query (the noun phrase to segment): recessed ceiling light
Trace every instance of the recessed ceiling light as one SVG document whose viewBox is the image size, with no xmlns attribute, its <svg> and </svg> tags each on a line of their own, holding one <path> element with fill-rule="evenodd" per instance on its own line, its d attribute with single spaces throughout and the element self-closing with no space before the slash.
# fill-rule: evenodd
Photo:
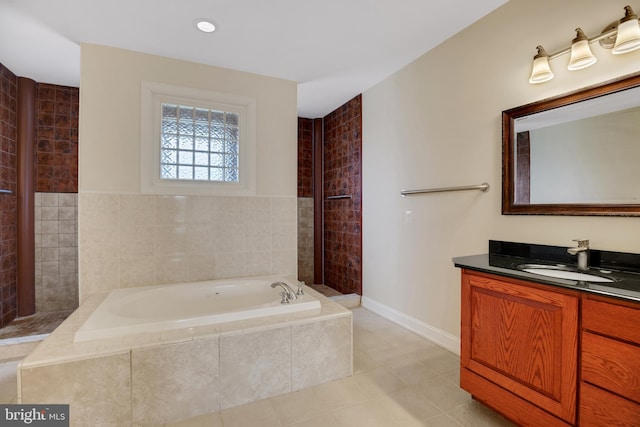
<svg viewBox="0 0 640 427">
<path fill-rule="evenodd" d="M 215 25 L 211 20 L 203 18 L 199 18 L 194 21 L 197 29 L 203 32 L 208 33 L 214 32 L 216 30 L 216 26 Z"/>
</svg>

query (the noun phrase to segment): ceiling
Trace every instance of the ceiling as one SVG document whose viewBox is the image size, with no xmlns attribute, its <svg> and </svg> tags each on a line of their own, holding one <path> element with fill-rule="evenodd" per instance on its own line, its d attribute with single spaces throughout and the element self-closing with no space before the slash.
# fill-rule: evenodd
<svg viewBox="0 0 640 427">
<path fill-rule="evenodd" d="M 463 0 L 454 2 L 442 0 L 110 0 L 0 0 L 0 62 L 16 74 L 41 82 L 79 87 L 80 61 L 80 46 L 82 42 L 111 46 L 296 81 L 298 85 L 298 115 L 310 118 L 322 117 L 356 95 L 366 90 L 501 5 L 508 0 Z M 195 18 L 208 18 L 217 24 L 217 31 L 208 34 L 197 31 L 194 25 Z"/>
</svg>

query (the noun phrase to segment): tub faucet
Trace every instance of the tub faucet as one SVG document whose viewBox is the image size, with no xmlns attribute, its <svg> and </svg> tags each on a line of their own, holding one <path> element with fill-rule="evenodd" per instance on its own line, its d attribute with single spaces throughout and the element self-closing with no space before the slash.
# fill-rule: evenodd
<svg viewBox="0 0 640 427">
<path fill-rule="evenodd" d="M 297 299 L 296 295 L 292 288 L 287 284 L 281 281 L 277 282 L 275 282 L 271 284 L 271 288 L 275 288 L 279 286 L 283 289 L 283 293 L 281 291 L 282 299 L 281 303 L 288 303 L 293 300 Z"/>
<path fill-rule="evenodd" d="M 571 247 L 567 249 L 567 252 L 572 255 L 577 255 L 578 270 L 588 270 L 588 261 L 589 239 L 574 239 L 573 241 L 578 243 L 578 247 Z"/>
</svg>

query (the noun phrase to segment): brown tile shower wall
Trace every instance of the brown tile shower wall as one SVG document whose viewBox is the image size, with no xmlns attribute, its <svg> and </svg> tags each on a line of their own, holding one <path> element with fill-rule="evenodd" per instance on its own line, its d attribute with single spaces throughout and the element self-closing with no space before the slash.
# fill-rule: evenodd
<svg viewBox="0 0 640 427">
<path fill-rule="evenodd" d="M 37 122 L 36 139 L 35 180 L 36 192 L 77 193 L 78 161 L 78 130 L 79 92 L 78 88 L 47 84 L 37 83 Z"/>
<path fill-rule="evenodd" d="M 362 264 L 361 260 L 362 246 L 362 217 L 361 213 L 362 201 L 361 157 L 362 137 L 361 95 L 360 94 L 324 118 L 324 228 L 324 270 L 325 284 L 343 293 L 361 293 Z M 326 200 L 328 196 L 350 195 L 352 198 Z"/>
<path fill-rule="evenodd" d="M 307 283 L 313 283 L 314 271 L 314 256 L 313 237 L 314 233 L 313 218 L 313 119 L 298 118 L 298 279 Z"/>
<path fill-rule="evenodd" d="M 312 177 L 313 175 L 313 119 L 298 118 L 298 197 L 313 197 Z"/>
<path fill-rule="evenodd" d="M 17 183 L 17 160 L 16 155 L 17 127 L 17 77 L 0 63 L 0 189 L 10 190 L 13 194 L 0 194 L 0 327 L 4 326 L 16 317 L 17 311 L 16 291 L 17 245 L 17 231 L 16 227 L 17 211 L 16 191 Z"/>
</svg>

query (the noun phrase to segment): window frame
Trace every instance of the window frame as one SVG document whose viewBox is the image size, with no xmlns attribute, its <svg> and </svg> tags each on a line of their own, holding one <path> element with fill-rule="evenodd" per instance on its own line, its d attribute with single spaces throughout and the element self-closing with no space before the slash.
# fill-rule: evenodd
<svg viewBox="0 0 640 427">
<path fill-rule="evenodd" d="M 141 87 L 141 135 L 140 168 L 140 191 L 147 194 L 224 195 L 235 196 L 256 194 L 256 100 L 250 97 L 153 82 L 143 81 Z M 238 113 L 240 138 L 239 143 L 239 182 L 188 180 L 181 179 L 173 180 L 160 179 L 162 103 L 182 105 Z"/>
</svg>

